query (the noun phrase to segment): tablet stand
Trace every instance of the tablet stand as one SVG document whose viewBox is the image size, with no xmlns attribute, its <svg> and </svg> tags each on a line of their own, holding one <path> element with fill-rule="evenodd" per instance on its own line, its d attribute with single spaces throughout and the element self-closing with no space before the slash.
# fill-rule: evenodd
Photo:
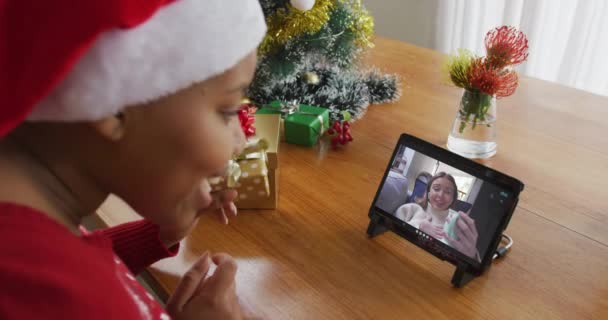
<svg viewBox="0 0 608 320">
<path fill-rule="evenodd" d="M 456 267 L 456 269 L 453 275 L 451 282 L 455 287 L 460 288 L 462 287 L 472 280 L 477 276 L 468 272 L 468 267 L 467 265 L 463 263 L 459 263 Z"/>
<path fill-rule="evenodd" d="M 385 224 L 384 218 L 379 215 L 373 213 L 370 217 L 370 222 L 368 226 L 367 233 L 370 238 L 381 234 L 389 230 L 389 229 Z"/>
<path fill-rule="evenodd" d="M 477 276 L 473 274 L 468 271 L 468 264 L 461 262 L 457 264 L 457 265 L 451 281 L 452 285 L 458 288 L 462 287 L 472 280 Z M 385 232 L 390 230 L 390 228 L 387 224 L 385 218 L 377 214 L 372 213 L 370 216 L 370 221 L 367 229 L 367 233 L 370 238 L 383 234 Z"/>
</svg>

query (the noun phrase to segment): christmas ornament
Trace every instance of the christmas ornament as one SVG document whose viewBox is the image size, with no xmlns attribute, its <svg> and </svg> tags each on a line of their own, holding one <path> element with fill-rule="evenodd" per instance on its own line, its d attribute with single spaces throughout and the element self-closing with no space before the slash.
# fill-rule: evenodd
<svg viewBox="0 0 608 320">
<path fill-rule="evenodd" d="M 290 4 L 295 8 L 301 11 L 307 11 L 313 8 L 315 4 L 315 0 L 290 0 Z"/>
<path fill-rule="evenodd" d="M 332 148 L 337 149 L 339 145 L 345 145 L 349 142 L 353 141 L 353 136 L 352 138 L 350 123 L 347 121 L 335 121 L 332 126 L 328 131 L 328 135 L 335 135 L 331 140 Z"/>
<path fill-rule="evenodd" d="M 304 78 L 307 84 L 312 85 L 316 85 L 320 83 L 320 79 L 318 75 L 316 73 L 312 72 L 307 72 L 304 74 Z"/>
</svg>

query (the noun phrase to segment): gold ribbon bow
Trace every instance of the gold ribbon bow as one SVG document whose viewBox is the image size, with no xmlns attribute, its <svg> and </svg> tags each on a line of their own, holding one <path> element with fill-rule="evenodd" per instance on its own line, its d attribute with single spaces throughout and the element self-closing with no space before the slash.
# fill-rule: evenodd
<svg viewBox="0 0 608 320">
<path fill-rule="evenodd" d="M 269 146 L 267 140 L 262 138 L 263 139 L 252 140 L 248 141 L 246 146 L 244 150 L 240 155 L 235 158 L 236 161 L 256 159 L 266 159 L 266 151 Z"/>
<path fill-rule="evenodd" d="M 239 165 L 236 161 L 232 160 L 229 160 L 227 166 L 226 165 L 224 176 L 226 183 L 227 188 L 235 188 L 240 178 L 242 173 L 241 169 Z"/>
<path fill-rule="evenodd" d="M 240 166 L 235 160 L 229 160 L 226 166 L 225 166 L 223 175 L 221 176 L 209 178 L 208 179 L 209 184 L 214 185 L 219 185 L 223 182 L 225 182 L 225 187 L 214 191 L 219 191 L 225 189 L 230 189 L 235 188 L 242 174 Z"/>
<path fill-rule="evenodd" d="M 226 188 L 235 188 L 242 174 L 242 171 L 238 162 L 238 161 L 256 159 L 264 159 L 264 161 L 267 161 L 266 155 L 266 151 L 268 148 L 268 142 L 264 139 L 257 140 L 249 141 L 244 151 L 240 155 L 229 161 L 225 169 L 223 179 L 226 183 Z"/>
</svg>

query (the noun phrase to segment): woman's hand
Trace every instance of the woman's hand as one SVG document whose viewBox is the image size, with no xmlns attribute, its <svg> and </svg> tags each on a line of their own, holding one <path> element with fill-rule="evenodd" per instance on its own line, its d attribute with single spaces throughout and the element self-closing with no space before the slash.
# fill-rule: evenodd
<svg viewBox="0 0 608 320">
<path fill-rule="evenodd" d="M 233 218 L 237 216 L 237 209 L 234 201 L 238 195 L 237 191 L 233 189 L 227 189 L 213 193 L 212 194 L 213 200 L 212 204 L 209 208 L 217 214 L 219 220 L 224 224 L 228 224 L 229 218 Z"/>
<path fill-rule="evenodd" d="M 457 220 L 455 226 L 455 232 L 458 240 L 451 238 L 448 234 L 446 236 L 450 245 L 459 251 L 468 256 L 474 259 L 478 258 L 477 257 L 477 250 L 476 243 L 477 245 L 478 234 L 474 220 L 467 214 L 463 212 L 459 212 Z"/>
<path fill-rule="evenodd" d="M 167 302 L 167 312 L 175 319 L 191 320 L 200 319 L 222 319 L 237 320 L 244 319 L 244 311 L 236 294 L 235 278 L 237 269 L 237 265 L 234 259 L 226 254 L 221 253 L 211 256 L 206 252 L 183 276 L 174 293 Z M 213 274 L 208 276 L 209 270 L 212 262 L 217 266 Z"/>
<path fill-rule="evenodd" d="M 425 220 L 419 224 L 419 229 L 429 235 L 437 239 L 441 239 L 445 237 L 445 233 L 443 229 L 443 227 L 434 225 L 429 221 Z"/>
</svg>

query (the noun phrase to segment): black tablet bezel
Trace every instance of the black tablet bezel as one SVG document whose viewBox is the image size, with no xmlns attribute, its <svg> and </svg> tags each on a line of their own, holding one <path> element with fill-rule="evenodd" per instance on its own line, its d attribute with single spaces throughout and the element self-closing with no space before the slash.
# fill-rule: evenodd
<svg viewBox="0 0 608 320">
<path fill-rule="evenodd" d="M 520 192 L 524 189 L 524 184 L 517 179 L 468 159 L 428 142 L 407 134 L 402 134 L 396 145 L 370 208 L 369 214 L 371 218 L 375 213 L 385 217 L 386 226 L 392 231 L 439 258 L 455 265 L 465 263 L 472 274 L 480 275 L 490 264 L 494 254 L 501 240 L 503 230 L 507 227 L 517 204 Z M 476 261 L 461 253 L 457 250 L 429 236 L 391 214 L 375 206 L 383 186 L 390 171 L 392 163 L 401 145 L 426 155 L 450 166 L 505 189 L 513 194 L 505 205 L 507 212 L 500 222 L 486 253 L 481 258 L 481 262 Z"/>
</svg>

